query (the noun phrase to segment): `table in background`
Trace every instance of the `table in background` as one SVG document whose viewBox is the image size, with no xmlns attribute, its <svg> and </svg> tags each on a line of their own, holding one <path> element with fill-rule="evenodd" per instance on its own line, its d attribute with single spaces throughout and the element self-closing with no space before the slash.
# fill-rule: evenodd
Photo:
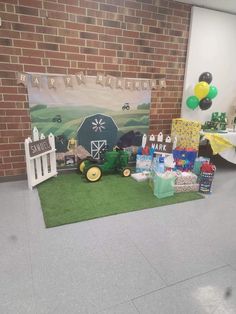
<svg viewBox="0 0 236 314">
<path fill-rule="evenodd" d="M 201 133 L 204 137 L 204 133 L 208 133 L 215 134 L 219 135 L 230 142 L 232 144 L 236 146 L 236 131 L 228 130 L 225 132 L 208 132 L 206 131 Z M 236 147 L 233 147 L 226 149 L 223 151 L 218 153 L 221 157 L 230 162 L 236 164 Z"/>
</svg>

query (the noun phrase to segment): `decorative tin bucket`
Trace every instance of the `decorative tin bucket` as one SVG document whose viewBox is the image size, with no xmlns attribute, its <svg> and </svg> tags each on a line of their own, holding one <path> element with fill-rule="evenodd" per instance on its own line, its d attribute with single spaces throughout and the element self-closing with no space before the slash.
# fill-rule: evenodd
<svg viewBox="0 0 236 314">
<path fill-rule="evenodd" d="M 214 176 L 214 172 L 210 173 L 205 172 L 201 172 L 200 174 L 199 187 L 199 192 L 208 194 L 211 193 L 211 189 Z"/>
</svg>

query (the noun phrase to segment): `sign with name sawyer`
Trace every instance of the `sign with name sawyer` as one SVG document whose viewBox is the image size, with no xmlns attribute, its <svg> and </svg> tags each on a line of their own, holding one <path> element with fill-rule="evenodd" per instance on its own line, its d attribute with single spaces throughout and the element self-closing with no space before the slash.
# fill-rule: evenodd
<svg viewBox="0 0 236 314">
<path fill-rule="evenodd" d="M 30 143 L 29 144 L 29 149 L 30 157 L 34 157 L 43 153 L 48 152 L 52 149 L 51 144 L 50 146 L 49 140 L 50 139 L 46 138 Z"/>
</svg>

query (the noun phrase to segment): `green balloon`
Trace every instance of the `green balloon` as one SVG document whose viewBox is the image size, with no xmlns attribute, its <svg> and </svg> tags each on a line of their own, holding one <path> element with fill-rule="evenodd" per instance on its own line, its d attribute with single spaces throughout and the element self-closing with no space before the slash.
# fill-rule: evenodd
<svg viewBox="0 0 236 314">
<path fill-rule="evenodd" d="M 188 96 L 186 103 L 188 107 L 189 108 L 193 110 L 197 108 L 199 104 L 199 99 L 195 96 L 190 96 L 189 98 Z"/>
<path fill-rule="evenodd" d="M 208 98 L 212 99 L 215 98 L 217 96 L 218 92 L 217 88 L 214 86 L 210 85 L 210 87 L 208 95 L 205 97 Z"/>
</svg>

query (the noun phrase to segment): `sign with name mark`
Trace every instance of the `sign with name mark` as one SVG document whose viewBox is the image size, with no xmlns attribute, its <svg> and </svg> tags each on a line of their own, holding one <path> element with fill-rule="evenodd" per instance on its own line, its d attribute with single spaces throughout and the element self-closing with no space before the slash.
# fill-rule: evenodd
<svg viewBox="0 0 236 314">
<path fill-rule="evenodd" d="M 147 142 L 147 146 L 154 149 L 154 151 L 158 153 L 162 153 L 171 154 L 172 152 L 173 147 L 173 143 L 172 142 L 162 141 L 161 142 L 157 140 L 153 141 L 148 140 L 150 141 Z"/>
</svg>

